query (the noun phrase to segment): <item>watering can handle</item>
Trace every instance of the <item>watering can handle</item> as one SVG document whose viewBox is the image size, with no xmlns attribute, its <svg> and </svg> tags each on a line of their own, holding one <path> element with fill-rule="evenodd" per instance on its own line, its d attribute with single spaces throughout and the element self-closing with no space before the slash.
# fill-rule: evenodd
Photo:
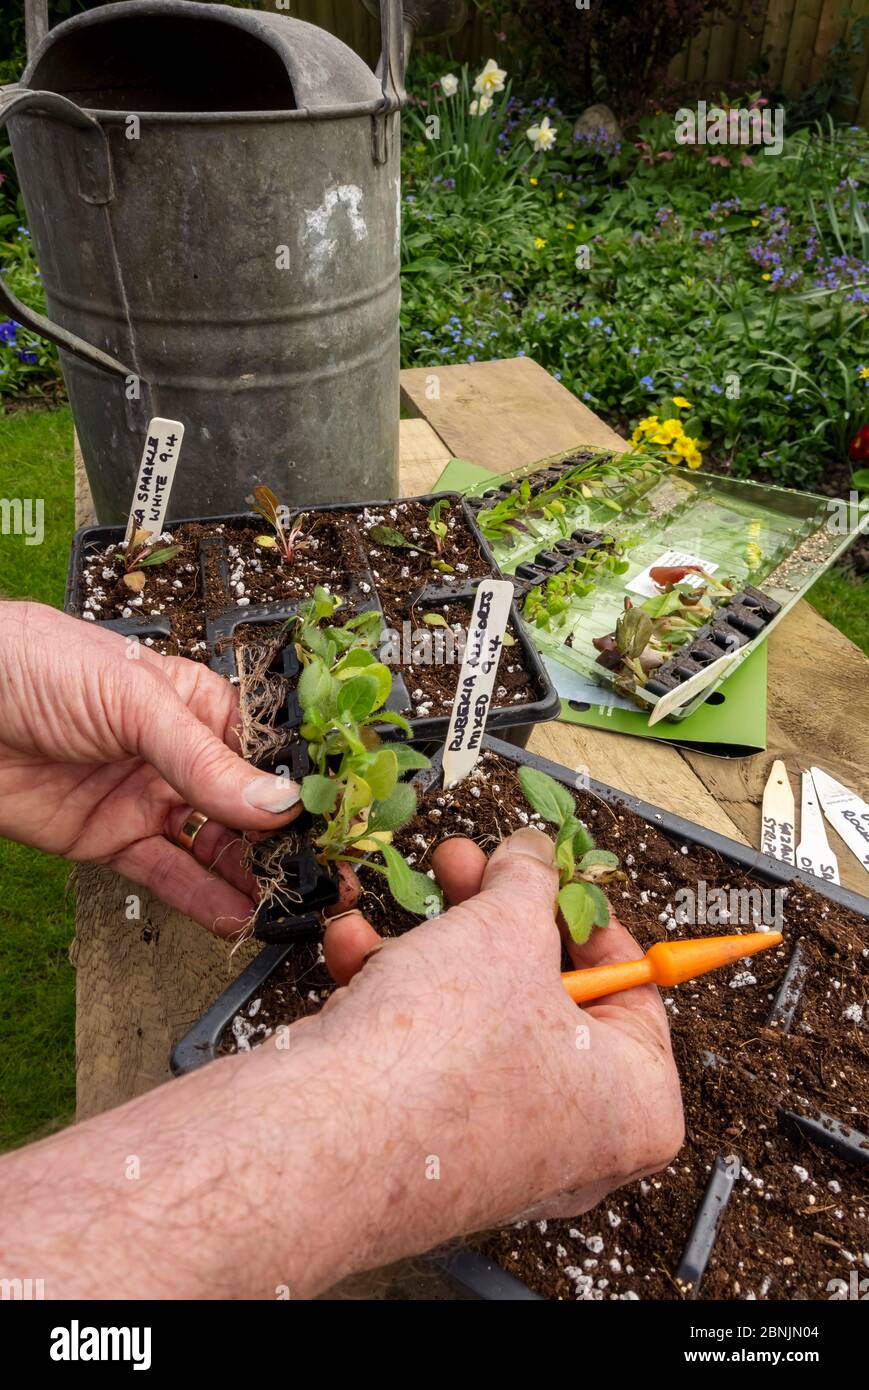
<svg viewBox="0 0 869 1390">
<path fill-rule="evenodd" d="M 33 91 L 27 88 L 13 86 L 0 89 L 0 127 L 11 117 L 28 111 L 64 121 L 90 133 L 93 137 L 83 152 L 79 167 L 79 190 L 85 201 L 95 205 L 104 204 L 111 200 L 113 190 L 106 138 L 99 123 L 66 98 L 56 93 Z M 0 307 L 5 308 L 15 321 L 75 356 L 101 369 L 126 377 L 137 376 L 135 372 L 105 352 L 51 321 L 45 316 L 21 303 L 0 278 Z"/>
<path fill-rule="evenodd" d="M 400 109 L 406 100 L 405 79 L 406 58 L 403 7 L 403 0 L 380 0 L 381 56 L 377 74 L 381 77 L 385 111 L 390 113 Z"/>
<path fill-rule="evenodd" d="M 26 49 L 28 60 L 32 58 L 37 47 L 46 36 L 49 29 L 48 0 L 26 0 L 25 7 L 25 23 Z"/>
</svg>

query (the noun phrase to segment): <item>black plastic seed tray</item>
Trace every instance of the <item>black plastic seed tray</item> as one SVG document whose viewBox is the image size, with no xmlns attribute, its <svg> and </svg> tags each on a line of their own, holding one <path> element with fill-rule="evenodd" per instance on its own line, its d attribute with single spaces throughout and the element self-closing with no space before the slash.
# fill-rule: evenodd
<svg viewBox="0 0 869 1390">
<path fill-rule="evenodd" d="M 696 1299 L 712 1252 L 720 1223 L 742 1165 L 738 1156 L 730 1153 L 724 1157 L 719 1156 L 697 1214 L 676 1278 L 688 1296 Z M 813 1115 L 798 1114 L 783 1105 L 778 1108 L 777 1119 L 781 1133 L 797 1140 L 803 1139 L 834 1153 L 841 1159 L 857 1167 L 869 1166 L 869 1137 L 821 1111 Z M 766 1025 L 783 1033 L 790 1032 L 808 976 L 808 967 L 802 941 L 798 939 L 774 1000 Z M 852 893 L 851 909 L 869 917 L 869 901 Z M 722 1059 L 710 1053 L 705 1064 L 715 1068 L 727 1065 Z M 818 880 L 812 878 L 811 885 L 817 892 L 823 892 Z"/>
<path fill-rule="evenodd" d="M 751 585 L 742 590 L 717 611 L 712 622 L 699 629 L 690 643 L 686 645 L 674 656 L 662 664 L 646 682 L 645 689 L 661 697 L 727 654 L 745 646 L 762 632 L 781 610 L 779 603 Z"/>
<path fill-rule="evenodd" d="M 686 844 L 695 844 L 711 851 L 757 879 L 782 887 L 797 883 L 804 885 L 839 906 L 869 919 L 869 898 L 825 882 L 752 848 L 592 779 L 587 790 L 610 805 L 624 806 L 649 824 Z M 268 947 L 241 974 L 173 1050 L 171 1070 L 178 1075 L 192 1070 L 215 1058 L 220 1039 L 236 1013 L 253 999 L 273 971 L 287 958 L 291 946 Z M 727 1150 L 716 1162 L 676 1274 L 689 1298 L 697 1296 L 740 1167 L 739 1156 Z M 437 1251 L 428 1258 L 452 1279 L 464 1296 L 489 1301 L 536 1300 L 540 1297 L 504 1270 L 473 1250 Z M 863 1166 L 869 1159 L 869 1138 L 827 1115 L 803 1116 L 782 1107 L 778 1113 L 781 1130 L 828 1148 L 847 1161 Z M 789 1028 L 807 975 L 798 942 L 771 1010 L 769 1025 Z M 519 766 L 537 767 L 573 790 L 577 784 L 575 772 L 502 741 L 486 737 L 484 747 Z M 438 758 L 432 768 L 413 779 L 424 790 L 439 776 Z M 712 1053 L 706 1063 L 712 1068 L 725 1064 Z"/>
<path fill-rule="evenodd" d="M 238 627 L 257 624 L 273 625 L 296 617 L 302 600 L 240 606 L 229 591 L 229 576 L 224 535 L 207 536 L 200 544 L 200 566 L 223 587 L 227 601 L 223 614 L 205 614 L 210 667 L 230 679 L 237 673 L 233 636 Z M 534 701 L 493 709 L 488 727 L 524 742 L 534 724 L 557 718 L 561 703 L 538 652 L 526 633 L 517 609 L 511 615 L 524 667 L 541 694 Z M 487 572 L 439 590 L 440 602 L 461 602 L 472 608 L 476 583 L 483 577 L 502 577 L 489 545 L 476 527 L 473 512 L 460 493 L 442 493 L 404 500 L 429 506 L 444 497 L 459 506 L 479 548 Z M 92 526 L 79 529 L 73 539 L 64 606 L 67 612 L 80 617 L 85 597 L 80 578 L 83 558 L 88 548 L 101 547 L 123 540 L 124 528 Z M 351 543 L 355 545 L 354 567 L 346 572 L 347 592 L 355 610 L 381 607 L 377 594 L 377 580 L 361 541 L 364 532 L 358 532 Z M 99 621 L 98 625 L 141 639 L 169 637 L 169 619 L 164 616 L 138 615 L 130 618 Z M 449 710 L 443 714 L 410 719 L 411 741 L 429 744 L 443 742 L 449 725 Z M 396 505 L 395 501 L 326 505 L 295 509 L 295 514 L 329 513 L 358 515 L 366 511 L 387 512 Z M 188 519 L 167 522 L 168 532 L 188 521 L 223 525 L 227 532 L 262 525 L 262 519 L 253 514 Z M 413 707 L 402 674 L 396 671 L 387 710 L 405 713 Z M 384 737 L 393 740 L 403 737 L 400 731 L 384 726 Z M 288 727 L 292 728 L 292 710 L 288 716 Z"/>
</svg>

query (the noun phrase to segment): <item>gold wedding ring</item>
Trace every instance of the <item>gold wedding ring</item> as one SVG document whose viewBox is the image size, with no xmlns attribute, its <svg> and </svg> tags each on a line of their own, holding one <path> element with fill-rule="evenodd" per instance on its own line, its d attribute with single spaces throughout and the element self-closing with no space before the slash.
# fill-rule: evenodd
<svg viewBox="0 0 869 1390">
<path fill-rule="evenodd" d="M 208 817 L 197 811 L 193 811 L 184 822 L 177 836 L 177 844 L 192 855 L 196 836 L 208 822 Z"/>
</svg>

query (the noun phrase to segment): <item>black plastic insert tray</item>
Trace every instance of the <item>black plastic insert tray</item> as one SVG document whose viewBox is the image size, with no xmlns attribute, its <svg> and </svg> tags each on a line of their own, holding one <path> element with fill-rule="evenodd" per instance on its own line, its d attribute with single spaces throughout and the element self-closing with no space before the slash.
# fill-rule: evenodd
<svg viewBox="0 0 869 1390">
<path fill-rule="evenodd" d="M 738 842 L 592 779 L 587 789 L 609 804 L 625 806 L 649 824 L 687 843 L 697 844 L 731 861 L 746 872 L 781 888 L 798 882 L 842 907 L 869 919 L 869 898 L 826 882 Z M 187 1074 L 215 1058 L 220 1038 L 236 1013 L 253 999 L 271 973 L 285 960 L 293 945 L 266 947 L 222 994 L 178 1044 L 171 1055 L 172 1073 Z M 677 1272 L 688 1296 L 696 1298 L 739 1167 L 738 1155 L 728 1150 L 715 1164 Z M 436 1251 L 428 1258 L 468 1296 L 487 1301 L 539 1300 L 541 1296 L 477 1252 L 466 1248 L 456 1251 Z M 846 1161 L 861 1165 L 869 1162 L 869 1139 L 829 1116 L 812 1118 L 781 1109 L 778 1116 L 782 1132 L 804 1136 L 831 1149 Z M 771 1010 L 770 1021 L 780 1027 L 790 1026 L 805 978 L 800 973 L 800 951 L 798 942 Z M 505 742 L 487 737 L 483 746 L 508 761 L 540 769 L 573 790 L 576 784 L 575 772 Z M 413 781 L 426 787 L 439 771 L 436 759 L 434 769 L 417 775 Z M 717 1065 L 717 1059 L 710 1055 L 709 1065 Z"/>
<path fill-rule="evenodd" d="M 222 570 L 227 594 L 227 609 L 218 619 L 206 617 L 206 639 L 210 648 L 209 667 L 229 678 L 237 674 L 232 639 L 236 627 L 258 623 L 271 624 L 296 617 L 301 601 L 279 601 L 241 607 L 232 603 L 220 536 L 206 538 L 200 545 L 200 564 L 216 564 L 218 576 Z M 541 658 L 525 629 L 515 605 L 510 614 L 525 669 L 540 691 L 540 696 L 532 702 L 492 709 L 488 727 L 524 742 L 535 724 L 558 717 L 561 702 Z M 408 600 L 408 612 L 413 603 L 465 602 L 471 610 L 477 585 L 483 577 L 502 577 L 489 545 L 477 527 L 472 509 L 460 494 L 447 492 L 397 500 L 431 505 L 444 497 L 460 506 L 465 521 L 477 542 L 487 570 L 459 584 L 424 588 Z M 80 577 L 83 557 L 88 547 L 101 547 L 124 539 L 123 527 L 87 526 L 74 534 L 64 604 L 65 611 L 77 617 L 81 614 L 83 597 Z M 380 607 L 375 579 L 360 540 L 358 546 L 357 567 L 348 572 L 350 597 L 358 600 L 358 607 Z M 160 638 L 170 635 L 169 619 L 146 616 L 100 621 L 96 624 L 127 636 Z M 434 744 L 444 742 L 450 718 L 446 715 L 410 719 L 412 742 Z M 331 504 L 294 508 L 294 514 L 329 513 L 342 514 L 384 510 L 396 505 L 396 501 Z M 165 524 L 168 532 L 187 522 L 223 524 L 228 530 L 262 526 L 262 519 L 252 513 L 235 515 L 174 520 Z M 401 673 L 395 673 L 393 694 L 387 706 L 394 711 L 411 706 Z M 384 729 L 384 738 L 401 738 L 400 731 Z"/>
</svg>

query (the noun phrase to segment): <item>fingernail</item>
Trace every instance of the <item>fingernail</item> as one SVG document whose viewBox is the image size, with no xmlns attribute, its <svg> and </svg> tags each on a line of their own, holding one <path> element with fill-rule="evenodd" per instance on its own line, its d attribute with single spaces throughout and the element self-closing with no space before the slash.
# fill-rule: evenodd
<svg viewBox="0 0 869 1390">
<path fill-rule="evenodd" d="M 555 844 L 544 832 L 532 827 L 527 827 L 514 832 L 509 838 L 506 843 L 511 852 L 529 856 L 547 865 L 551 865 L 554 861 Z"/>
<path fill-rule="evenodd" d="M 286 777 L 264 774 L 249 782 L 244 793 L 246 801 L 255 808 L 275 813 L 282 813 L 298 803 L 301 793 L 299 785 Z"/>
</svg>

